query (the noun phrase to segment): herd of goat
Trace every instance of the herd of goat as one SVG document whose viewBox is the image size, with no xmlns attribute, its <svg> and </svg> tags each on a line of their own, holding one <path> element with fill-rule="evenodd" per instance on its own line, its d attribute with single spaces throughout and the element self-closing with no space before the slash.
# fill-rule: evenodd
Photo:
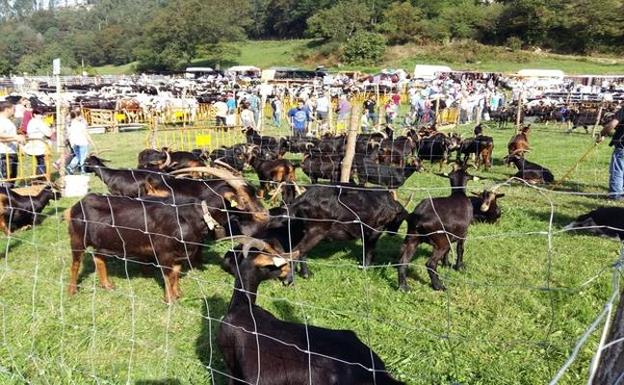
<svg viewBox="0 0 624 385">
<path fill-rule="evenodd" d="M 139 154 L 137 169 L 114 169 L 107 166 L 105 161 L 92 153 L 85 162 L 85 170 L 98 176 L 108 188 L 110 195 L 88 194 L 65 212 L 72 255 L 69 286 L 70 295 L 77 293 L 80 265 L 86 250 L 91 247 L 100 286 L 112 290 L 105 263 L 108 257 L 126 258 L 160 267 L 165 281 L 165 302 L 171 303 L 181 296 L 179 281 L 183 263 L 195 268 L 202 263 L 202 247 L 209 241 L 230 243 L 232 247 L 223 257 L 223 268 L 235 277 L 234 291 L 217 339 L 231 378 L 230 383 L 298 384 L 308 382 L 328 384 L 402 384 L 386 371 L 383 361 L 351 331 L 327 329 L 282 321 L 255 304 L 259 283 L 270 278 L 292 284 L 296 270 L 303 278 L 310 275 L 306 260 L 307 254 L 322 241 L 362 239 L 364 246 L 363 266 L 374 264 L 376 244 L 383 232 L 394 236 L 404 221 L 409 228 L 400 251 L 398 274 L 399 289 L 408 290 L 407 269 L 419 243 L 428 243 L 434 248 L 426 264 L 434 290 L 445 290 L 437 272 L 438 264 L 450 265 L 449 255 L 452 245 L 456 245 L 454 269 L 463 268 L 464 243 L 469 226 L 474 221 L 495 223 L 502 214 L 496 200 L 504 195 L 496 191 L 500 185 L 470 197 L 465 193 L 468 182 L 476 178 L 468 172 L 471 153 L 475 158 L 475 168 L 491 166 L 494 141 L 477 126 L 474 137 L 462 140 L 458 135 L 448 135 L 434 130 L 409 130 L 397 138 L 391 129 L 358 136 L 350 183 L 339 183 L 347 136 L 275 138 L 261 135 L 251 129 L 245 130 L 247 142 L 213 151 L 177 151 L 146 149 Z M 437 175 L 448 178 L 452 190 L 449 196 L 423 199 L 410 214 L 392 192 L 422 167 L 423 160 L 446 163 L 454 152 L 458 153 L 451 172 Z M 40 222 L 42 210 L 57 194 L 53 187 L 45 187 L 38 195 L 26 196 L 8 188 L 0 189 L 0 227 L 6 234 Z M 518 167 L 516 177 L 531 183 L 552 183 L 554 178 L 550 170 L 524 159 L 529 147 L 530 127 L 525 127 L 510 140 L 505 161 Z M 569 228 L 590 227 L 595 232 L 607 225 L 602 234 L 619 237 L 622 233 L 614 229 L 613 213 L 599 209 L 577 219 Z M 253 167 L 260 181 L 259 189 L 251 186 L 241 173 L 246 166 Z M 267 210 L 262 202 L 266 194 L 282 195 L 282 205 Z M 295 167 L 300 167 L 313 184 L 300 187 L 295 178 Z M 297 165 L 283 157 L 287 153 L 303 153 L 303 161 Z M 317 184 L 319 179 L 330 180 L 330 185 Z M 365 188 L 366 183 L 386 188 Z"/>
</svg>

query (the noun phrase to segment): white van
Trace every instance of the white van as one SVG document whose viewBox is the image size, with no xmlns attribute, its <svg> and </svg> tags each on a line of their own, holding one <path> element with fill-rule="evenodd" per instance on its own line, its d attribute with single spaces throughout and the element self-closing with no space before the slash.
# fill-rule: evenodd
<svg viewBox="0 0 624 385">
<path fill-rule="evenodd" d="M 451 68 L 447 66 L 437 65 L 416 65 L 414 71 L 413 79 L 430 81 L 436 79 L 438 73 L 445 73 L 452 72 Z"/>
</svg>

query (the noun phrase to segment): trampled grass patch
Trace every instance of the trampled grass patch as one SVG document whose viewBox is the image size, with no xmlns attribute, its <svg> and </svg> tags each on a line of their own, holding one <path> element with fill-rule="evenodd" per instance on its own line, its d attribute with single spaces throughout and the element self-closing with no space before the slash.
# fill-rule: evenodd
<svg viewBox="0 0 624 385">
<path fill-rule="evenodd" d="M 378 244 L 375 266 L 361 270 L 362 242 L 324 242 L 311 252 L 309 262 L 314 275 L 309 279 L 297 279 L 294 287 L 283 287 L 278 281 L 261 284 L 258 303 L 282 319 L 333 328 L 352 329 L 384 359 L 392 373 L 409 384 L 546 384 L 564 363 L 578 339 L 602 309 L 611 292 L 612 265 L 620 253 L 617 241 L 562 232 L 561 228 L 579 214 L 608 203 L 603 198 L 572 193 L 606 193 L 610 149 L 602 144 L 576 169 L 571 178 L 556 189 L 536 189 L 515 183 L 503 188 L 503 216 L 498 224 L 476 224 L 470 227 L 465 256 L 467 270 L 439 269 L 448 291 L 432 292 L 424 264 L 432 248 L 420 245 L 409 273 L 410 293 L 397 292 L 396 263 L 403 236 L 383 236 Z M 155 384 L 226 383 L 224 363 L 214 341 L 221 317 L 225 314 L 232 291 L 233 278 L 220 269 L 220 259 L 228 245 L 207 244 L 203 269 L 186 271 L 181 281 L 183 299 L 169 307 L 162 302 L 162 277 L 157 270 L 145 276 L 135 263 L 116 260 L 108 262 L 115 291 L 100 290 L 89 255 L 83 261 L 80 292 L 70 299 L 66 293 L 71 258 L 66 226 L 61 214 L 77 200 L 64 198 L 49 205 L 43 225 L 0 239 L 0 328 L 0 384 Z M 551 169 L 557 178 L 563 175 L 591 145 L 589 134 L 565 134 L 562 126 L 536 126 L 530 137 L 532 150 L 526 157 Z M 439 167 L 426 164 L 427 171 L 415 174 L 399 192 L 399 198 L 411 211 L 422 198 L 449 194 L 448 180 L 432 175 Z M 143 132 L 95 136 L 98 147 L 115 150 L 107 155 L 113 167 L 135 167 L 136 156 L 145 143 Z M 495 138 L 495 165 L 490 172 L 474 171 L 483 180 L 469 183 L 469 192 L 504 181 L 516 171 L 501 164 L 513 128 L 503 129 L 488 128 L 485 133 Z M 589 362 L 598 344 L 598 334 L 593 335 L 561 382 L 573 385 L 587 380 Z M 103 192 L 105 187 L 93 177 L 91 190 Z M 458 130 L 466 135 L 473 128 L 464 126 Z M 300 181 L 308 179 L 298 170 Z M 245 173 L 252 180 L 256 179 L 252 172 Z"/>
</svg>

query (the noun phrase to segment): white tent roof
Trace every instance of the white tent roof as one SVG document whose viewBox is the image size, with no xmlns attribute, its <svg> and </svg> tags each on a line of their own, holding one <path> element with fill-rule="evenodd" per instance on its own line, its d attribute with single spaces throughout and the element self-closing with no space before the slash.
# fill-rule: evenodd
<svg viewBox="0 0 624 385">
<path fill-rule="evenodd" d="M 531 77 L 552 78 L 562 78 L 566 75 L 562 70 L 542 69 L 523 69 L 517 72 L 518 75 L 524 77 Z"/>
<path fill-rule="evenodd" d="M 237 66 L 233 66 L 228 69 L 229 72 L 249 72 L 251 71 L 256 72 L 260 72 L 261 70 L 260 68 L 253 66 L 248 66 L 241 65 Z"/>
</svg>

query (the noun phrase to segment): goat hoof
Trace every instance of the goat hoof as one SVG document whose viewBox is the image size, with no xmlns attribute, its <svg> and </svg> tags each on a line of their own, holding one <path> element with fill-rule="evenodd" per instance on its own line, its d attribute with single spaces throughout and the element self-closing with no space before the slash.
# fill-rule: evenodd
<svg viewBox="0 0 624 385">
<path fill-rule="evenodd" d="M 444 285 L 440 284 L 433 284 L 432 286 L 434 291 L 446 291 L 446 289 Z"/>
<path fill-rule="evenodd" d="M 456 264 L 453 266 L 454 270 L 459 271 L 463 271 L 465 270 L 465 266 L 462 262 L 461 264 Z"/>
<path fill-rule="evenodd" d="M 399 285 L 399 290 L 403 292 L 407 293 L 411 291 L 411 288 L 406 284 L 403 284 Z"/>
<path fill-rule="evenodd" d="M 115 287 L 112 283 L 108 282 L 100 285 L 101 287 L 102 288 L 108 291 L 114 290 L 115 288 Z"/>
<path fill-rule="evenodd" d="M 313 276 L 312 272 L 308 271 L 303 271 L 299 272 L 300 277 L 304 279 L 308 279 Z"/>
<path fill-rule="evenodd" d="M 70 296 L 72 296 L 76 294 L 77 292 L 77 287 L 75 286 L 71 286 L 68 288 L 68 292 Z"/>
</svg>

